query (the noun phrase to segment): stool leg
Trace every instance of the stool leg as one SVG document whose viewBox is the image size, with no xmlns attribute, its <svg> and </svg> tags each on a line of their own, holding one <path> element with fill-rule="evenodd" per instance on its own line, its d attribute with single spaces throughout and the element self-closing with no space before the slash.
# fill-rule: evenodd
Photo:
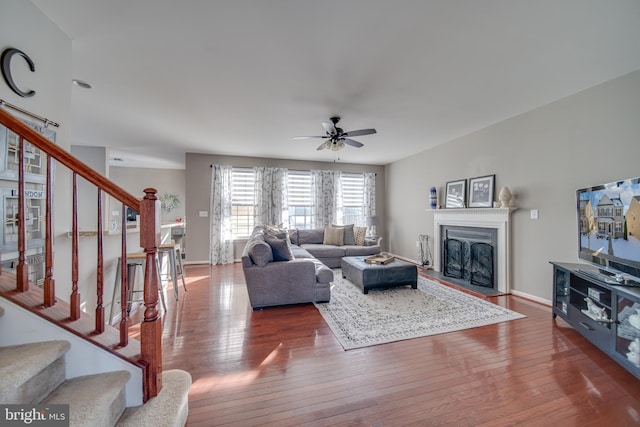
<svg viewBox="0 0 640 427">
<path fill-rule="evenodd" d="M 114 307 L 115 304 L 116 294 L 119 289 L 120 281 L 120 274 L 121 258 L 119 257 L 118 259 L 116 271 L 116 276 L 115 276 L 113 292 L 109 317 L 109 324 L 111 324 L 112 323 Z"/>
<path fill-rule="evenodd" d="M 179 274 L 182 281 L 183 286 L 185 293 L 187 290 L 186 285 L 184 277 L 184 270 L 183 266 L 181 250 L 178 248 L 176 251 L 178 262 L 179 270 Z"/>
<path fill-rule="evenodd" d="M 167 308 L 165 300 L 164 292 L 164 288 L 162 282 L 162 278 L 158 253 L 156 255 L 156 265 L 158 276 L 158 288 L 161 299 L 162 305 L 166 314 Z"/>
<path fill-rule="evenodd" d="M 176 300 L 178 300 L 178 289 L 177 274 L 176 265 L 175 250 L 171 249 L 169 253 L 170 275 L 171 273 L 172 281 L 173 281 L 174 293 Z"/>
<path fill-rule="evenodd" d="M 133 294 L 135 290 L 137 271 L 137 267 L 141 264 L 132 263 L 128 263 L 127 268 L 127 293 L 128 297 L 127 306 L 127 313 L 130 313 L 131 311 L 133 300 Z"/>
</svg>

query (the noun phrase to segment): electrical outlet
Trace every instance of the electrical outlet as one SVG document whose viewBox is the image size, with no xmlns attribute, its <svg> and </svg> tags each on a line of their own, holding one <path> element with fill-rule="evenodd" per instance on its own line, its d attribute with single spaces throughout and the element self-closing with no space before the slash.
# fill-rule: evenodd
<svg viewBox="0 0 640 427">
<path fill-rule="evenodd" d="M 534 220 L 537 220 L 539 218 L 539 214 L 537 209 L 534 209 L 530 210 L 530 218 Z"/>
</svg>

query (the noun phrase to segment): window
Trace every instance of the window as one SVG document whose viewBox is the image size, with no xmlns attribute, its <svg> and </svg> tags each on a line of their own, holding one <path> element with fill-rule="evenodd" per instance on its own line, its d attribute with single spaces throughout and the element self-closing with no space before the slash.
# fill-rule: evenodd
<svg viewBox="0 0 640 427">
<path fill-rule="evenodd" d="M 342 224 L 353 224 L 363 226 L 365 225 L 364 202 L 364 174 L 342 173 L 341 175 L 342 197 L 342 205 L 343 209 L 342 216 Z"/>
<path fill-rule="evenodd" d="M 314 196 L 312 175 L 310 171 L 297 171 L 289 170 L 287 176 L 288 208 L 289 224 L 289 228 L 309 229 L 314 227 Z"/>
<path fill-rule="evenodd" d="M 255 188 L 255 175 L 252 168 L 238 168 L 234 167 L 232 170 L 232 235 L 234 239 L 239 238 L 244 238 L 249 237 L 254 227 Z"/>
</svg>

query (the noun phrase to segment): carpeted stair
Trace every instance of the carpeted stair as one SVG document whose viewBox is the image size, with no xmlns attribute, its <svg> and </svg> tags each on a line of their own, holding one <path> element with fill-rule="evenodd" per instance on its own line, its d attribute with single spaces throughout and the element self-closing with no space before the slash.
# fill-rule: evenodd
<svg viewBox="0 0 640 427">
<path fill-rule="evenodd" d="M 65 379 L 65 355 L 71 345 L 65 341 L 47 341 L 3 347 L 0 348 L 0 402 L 7 404 L 69 404 L 70 427 L 106 427 L 151 426 L 156 427 L 185 426 L 188 410 L 188 391 L 191 385 L 191 377 L 187 372 L 176 370 L 163 372 L 163 387 L 159 395 L 138 407 L 126 408 L 125 387 L 131 375 L 125 370 Z"/>
</svg>

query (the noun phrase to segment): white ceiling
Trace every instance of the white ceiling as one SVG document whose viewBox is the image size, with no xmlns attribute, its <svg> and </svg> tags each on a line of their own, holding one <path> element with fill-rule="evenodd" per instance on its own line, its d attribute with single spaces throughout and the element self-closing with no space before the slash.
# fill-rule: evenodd
<svg viewBox="0 0 640 427">
<path fill-rule="evenodd" d="M 110 147 L 113 156 L 124 158 L 124 165 L 184 168 L 184 152 L 333 161 L 333 152 L 316 150 L 320 140 L 293 140 L 292 136 L 324 134 L 321 122 L 340 114 L 344 130 L 376 127 L 378 134 L 354 138 L 366 145 L 359 149 L 348 147 L 338 153 L 341 162 L 387 164 L 640 68 L 640 0 L 309 0 L 31 0 L 73 40 L 73 77 L 91 83 L 93 90 L 72 87 L 72 144 Z"/>
</svg>

